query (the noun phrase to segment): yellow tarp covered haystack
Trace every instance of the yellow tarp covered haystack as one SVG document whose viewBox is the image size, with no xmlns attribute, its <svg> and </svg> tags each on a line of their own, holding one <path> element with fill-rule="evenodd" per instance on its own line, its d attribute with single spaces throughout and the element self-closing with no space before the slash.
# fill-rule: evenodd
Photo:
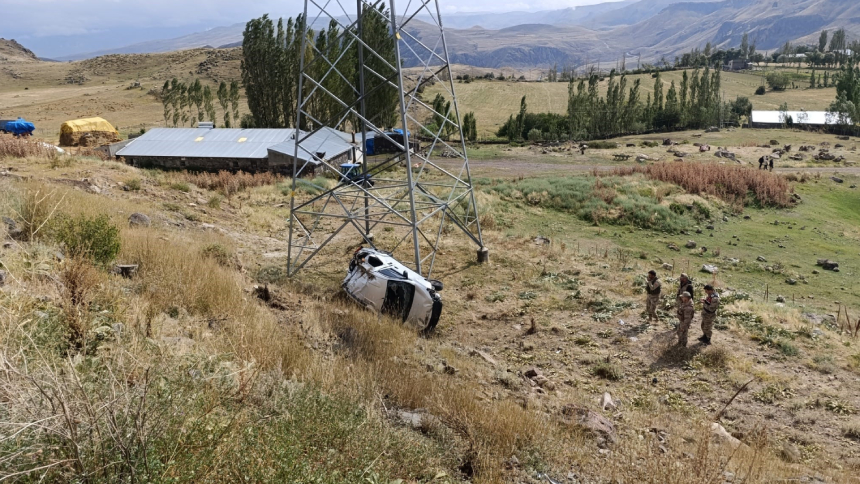
<svg viewBox="0 0 860 484">
<path fill-rule="evenodd" d="M 121 141 L 118 131 L 107 121 L 100 117 L 89 118 L 67 121 L 61 127 L 60 142 L 60 146 L 72 147 L 76 146 L 89 147 L 97 147 L 106 144 Z"/>
</svg>

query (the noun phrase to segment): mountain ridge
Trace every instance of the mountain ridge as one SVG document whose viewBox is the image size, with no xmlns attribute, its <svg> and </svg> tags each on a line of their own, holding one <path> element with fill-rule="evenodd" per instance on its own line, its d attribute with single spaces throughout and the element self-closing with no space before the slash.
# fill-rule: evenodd
<svg viewBox="0 0 860 484">
<path fill-rule="evenodd" d="M 538 12 L 468 13 L 443 16 L 452 62 L 490 68 L 511 67 L 545 67 L 553 65 L 580 65 L 587 62 L 613 62 L 624 52 L 640 52 L 644 61 L 671 60 L 676 56 L 707 43 L 724 48 L 737 46 L 745 32 L 761 51 L 776 49 L 788 42 L 816 43 L 821 29 L 846 28 L 850 37 L 860 35 L 860 4 L 854 0 L 624 0 L 582 7 Z M 57 60 L 73 60 L 112 53 L 137 53 L 164 52 L 209 46 L 240 47 L 244 23 L 238 23 L 172 39 L 144 42 L 84 55 L 63 57 Z M 416 20 L 411 29 L 418 39 L 431 35 L 436 26 Z"/>
</svg>

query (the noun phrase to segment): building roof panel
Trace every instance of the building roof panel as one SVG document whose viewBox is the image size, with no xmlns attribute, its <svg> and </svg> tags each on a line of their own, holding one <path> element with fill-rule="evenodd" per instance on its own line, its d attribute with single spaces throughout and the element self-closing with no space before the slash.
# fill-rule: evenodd
<svg viewBox="0 0 860 484">
<path fill-rule="evenodd" d="M 784 124 L 783 116 L 787 116 L 791 117 L 792 122 L 796 124 L 821 125 L 834 125 L 838 124 L 838 116 L 834 114 L 824 111 L 788 111 L 784 114 L 780 111 L 752 111 L 752 123 L 769 124 Z"/>
<path fill-rule="evenodd" d="M 262 159 L 268 156 L 268 148 L 291 138 L 295 133 L 295 129 L 220 129 L 198 128 L 155 128 L 135 140 L 117 153 L 118 156 L 131 157 L 174 157 L 197 158 L 237 158 Z"/>
</svg>

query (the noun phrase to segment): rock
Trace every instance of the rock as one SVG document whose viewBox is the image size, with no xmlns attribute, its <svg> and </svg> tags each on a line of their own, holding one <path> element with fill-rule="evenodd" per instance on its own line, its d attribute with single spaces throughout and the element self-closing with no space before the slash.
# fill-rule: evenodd
<svg viewBox="0 0 860 484">
<path fill-rule="evenodd" d="M 844 183 L 844 180 L 840 178 L 833 176 L 835 177 L 831 177 L 831 180 L 837 183 Z"/>
<path fill-rule="evenodd" d="M 770 145 L 772 146 L 776 146 L 780 144 L 777 140 L 770 140 Z"/>
<path fill-rule="evenodd" d="M 728 218 L 727 216 L 723 216 L 722 219 L 723 222 L 728 222 Z"/>
<path fill-rule="evenodd" d="M 452 375 L 456 374 L 459 370 L 456 368 L 446 363 L 445 362 L 443 370 L 445 374 Z"/>
<path fill-rule="evenodd" d="M 617 406 L 612 399 L 610 393 L 605 392 L 598 402 L 603 411 L 605 411 L 609 408 L 613 409 L 617 409 Z"/>
<path fill-rule="evenodd" d="M 613 444 L 617 440 L 615 427 L 613 423 L 598 413 L 588 409 L 569 404 L 562 407 L 562 414 L 570 418 L 574 419 L 574 423 L 578 426 L 593 433 L 596 437 L 601 438 Z"/>
<path fill-rule="evenodd" d="M 662 268 L 667 271 L 671 271 L 673 270 L 673 266 L 672 264 L 664 263 L 663 265 L 662 263 Z"/>
<path fill-rule="evenodd" d="M 710 133 L 719 132 L 720 130 L 719 128 L 715 126 L 710 126 L 712 127 L 708 127 L 705 131 L 705 133 Z"/>
<path fill-rule="evenodd" d="M 6 271 L 0 270 L 0 287 L 4 286 L 6 281 L 7 275 Z"/>
<path fill-rule="evenodd" d="M 824 269 L 839 272 L 839 265 L 837 262 L 826 259 L 818 259 L 816 264 Z"/>
<path fill-rule="evenodd" d="M 475 349 L 473 349 L 470 353 L 471 356 L 476 356 L 480 357 L 492 365 L 495 366 L 497 365 L 497 361 L 485 352 Z"/>
<path fill-rule="evenodd" d="M 743 218 L 745 219 L 743 220 L 751 220 L 751 216 L 747 215 L 746 214 Z"/>
<path fill-rule="evenodd" d="M 129 216 L 129 226 L 134 227 L 151 227 L 151 219 L 147 215 L 140 213 L 134 213 Z"/>
<path fill-rule="evenodd" d="M 797 281 L 795 279 L 789 278 L 784 282 L 789 285 L 796 285 L 797 283 Z"/>
<path fill-rule="evenodd" d="M 551 241 L 548 237 L 540 236 L 535 237 L 534 242 L 537 245 L 550 245 Z"/>
<path fill-rule="evenodd" d="M 817 270 L 813 270 L 812 273 L 814 275 L 818 275 L 821 273 Z"/>
<path fill-rule="evenodd" d="M 668 243 L 667 248 L 671 250 L 677 251 L 681 250 L 674 244 L 669 244 Z"/>
<path fill-rule="evenodd" d="M 760 262 L 767 262 L 766 258 L 762 256 L 758 256 L 756 260 Z"/>
<path fill-rule="evenodd" d="M 782 447 L 780 454 L 781 458 L 785 461 L 789 463 L 798 463 L 801 459 L 801 454 L 795 445 L 789 442 L 785 442 Z"/>
<path fill-rule="evenodd" d="M 742 442 L 727 432 L 723 426 L 718 423 L 713 423 L 710 425 L 710 429 L 712 437 L 719 442 L 726 444 L 732 447 L 733 449 L 743 445 Z"/>
<path fill-rule="evenodd" d="M 704 272 L 711 274 L 717 274 L 719 270 L 717 266 L 706 264 L 704 266 L 703 264 L 701 271 Z"/>
<path fill-rule="evenodd" d="M 697 245 L 695 241 L 691 240 L 689 240 L 685 245 L 686 248 L 691 249 L 695 248 Z"/>
<path fill-rule="evenodd" d="M 780 303 L 784 303 L 786 302 L 786 298 L 784 296 L 780 295 L 779 294 L 776 298 L 776 302 Z"/>
<path fill-rule="evenodd" d="M 703 232 L 701 228 L 697 228 L 695 232 L 698 234 L 702 234 Z"/>
<path fill-rule="evenodd" d="M 533 367 L 528 369 L 524 372 L 524 376 L 525 376 L 532 379 L 538 376 L 541 376 L 542 374 L 539 369 L 535 368 L 537 367 Z"/>
<path fill-rule="evenodd" d="M 706 226 L 706 229 L 709 230 L 713 230 L 715 229 L 714 225 L 710 225 L 710 224 Z"/>
</svg>

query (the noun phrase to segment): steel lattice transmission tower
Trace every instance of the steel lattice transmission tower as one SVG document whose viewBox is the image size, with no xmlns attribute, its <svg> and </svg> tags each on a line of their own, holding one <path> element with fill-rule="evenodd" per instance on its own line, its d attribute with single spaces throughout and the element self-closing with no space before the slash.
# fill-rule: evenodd
<svg viewBox="0 0 860 484">
<path fill-rule="evenodd" d="M 409 0 L 401 11 L 395 0 L 379 1 L 306 0 L 304 17 L 316 33 L 303 36 L 297 106 L 297 135 L 289 232 L 289 274 L 293 275 L 333 242 L 343 239 L 354 245 L 356 241 L 398 255 L 404 262 L 414 258 L 413 269 L 427 277 L 431 274 L 442 239 L 451 232 L 464 234 L 478 246 L 478 262 L 487 261 L 488 252 L 483 243 L 465 144 L 438 4 L 436 0 Z M 364 151 L 371 136 L 376 147 L 388 145 L 388 155 L 364 156 L 364 163 L 348 172 L 321 152 L 318 133 L 332 127 L 356 133 L 354 141 Z M 313 165 L 318 176 L 321 171 L 336 178 L 336 186 L 314 196 L 297 197 L 297 189 L 308 183 L 306 176 Z M 428 86 L 438 86 L 450 104 L 441 113 L 418 95 Z M 327 29 L 329 40 L 321 43 L 321 29 Z M 389 107 L 380 112 L 380 99 L 388 101 Z M 300 161 L 300 152 L 310 155 L 308 162 Z M 361 238 L 346 237 L 354 228 Z M 395 135 L 391 128 L 402 130 Z"/>
</svg>

